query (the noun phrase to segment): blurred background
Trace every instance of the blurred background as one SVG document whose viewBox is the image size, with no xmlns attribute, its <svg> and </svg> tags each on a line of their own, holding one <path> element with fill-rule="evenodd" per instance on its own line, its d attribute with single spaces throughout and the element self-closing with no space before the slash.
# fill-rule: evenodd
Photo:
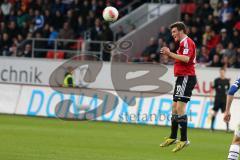
<svg viewBox="0 0 240 160">
<path fill-rule="evenodd" d="M 52 58 L 67 59 L 77 55 L 85 54 L 96 55 L 103 55 L 102 59 L 108 61 L 110 60 L 109 54 L 104 54 L 104 41 L 111 41 L 117 42 L 123 40 L 132 40 L 134 49 L 131 49 L 131 53 L 125 52 L 130 56 L 127 62 L 139 62 L 160 63 L 168 65 L 173 65 L 172 61 L 166 57 L 159 54 L 159 51 L 162 46 L 169 46 L 172 50 L 176 50 L 177 46 L 173 41 L 167 25 L 176 20 L 184 21 L 188 28 L 187 33 L 195 42 L 198 48 L 197 53 L 197 62 L 203 66 L 214 67 L 221 67 L 240 68 L 240 40 L 239 36 L 240 26 L 240 2 L 237 0 L 201 0 L 197 1 L 191 0 L 183 0 L 176 1 L 172 0 L 152 1 L 134 0 L 130 1 L 124 0 L 38 0 L 3 0 L 0 4 L 1 5 L 0 14 L 0 52 L 1 56 L 21 57 Z M 112 24 L 104 22 L 102 18 L 102 11 L 107 6 L 114 6 L 120 11 L 120 20 Z M 180 8 L 169 8 L 167 4 L 174 4 L 175 2 Z M 162 2 L 149 5 L 145 2 Z M 172 11 L 179 15 L 167 14 Z M 149 33 L 149 25 L 154 32 Z M 138 34 L 138 40 L 133 36 Z M 158 4 L 165 4 L 163 7 Z M 165 21 L 171 17 L 170 21 Z M 159 25 L 152 25 L 153 23 Z"/>
<path fill-rule="evenodd" d="M 180 159 L 189 160 L 220 160 L 227 156 L 232 134 L 227 134 L 234 130 L 239 120 L 240 93 L 236 94 L 232 107 L 232 119 L 228 129 L 223 121 L 223 115 L 213 111 L 214 101 L 218 93 L 224 97 L 228 89 L 223 87 L 221 93 L 217 91 L 218 86 L 214 85 L 216 78 L 223 77 L 232 84 L 239 74 L 240 62 L 240 0 L 0 0 L 0 141 L 0 159 L 18 160 L 49 159 L 64 160 L 68 159 L 105 160 L 147 160 L 167 160 Z M 193 96 L 186 109 L 190 118 L 188 123 L 190 140 L 194 143 L 187 151 L 177 155 L 172 154 L 167 150 L 160 150 L 157 145 L 169 132 L 173 89 L 168 93 L 151 92 L 154 87 L 147 82 L 150 76 L 146 75 L 149 71 L 153 70 L 160 74 L 158 80 L 167 86 L 156 86 L 162 89 L 174 85 L 173 67 L 174 61 L 168 57 L 160 54 L 160 50 L 163 46 L 167 46 L 174 52 L 179 47 L 173 40 L 168 26 L 175 21 L 183 21 L 187 26 L 187 35 L 193 39 L 197 47 L 197 71 L 198 82 L 193 91 Z M 119 12 L 119 19 L 115 22 L 107 22 L 102 19 L 102 12 L 106 6 L 115 6 Z M 56 106 L 64 100 L 71 100 L 65 114 L 69 121 L 58 120 Z M 82 117 L 78 117 L 80 112 L 86 116 L 90 113 L 93 118 L 87 121 Z M 103 104 L 108 107 L 117 107 L 106 113 L 104 107 L 98 107 Z M 141 97 L 145 93 L 151 93 L 152 97 Z M 95 108 L 101 115 L 90 111 Z M 74 113 L 71 118 L 67 116 L 69 112 Z M 132 123 L 140 125 L 129 125 L 124 123 Z M 147 85 L 144 90 L 141 85 Z M 120 98 L 126 96 L 126 101 Z M 117 123 L 105 123 L 105 121 Z M 210 134 L 210 128 L 214 134 Z M 140 86 L 135 86 L 131 82 Z"/>
</svg>

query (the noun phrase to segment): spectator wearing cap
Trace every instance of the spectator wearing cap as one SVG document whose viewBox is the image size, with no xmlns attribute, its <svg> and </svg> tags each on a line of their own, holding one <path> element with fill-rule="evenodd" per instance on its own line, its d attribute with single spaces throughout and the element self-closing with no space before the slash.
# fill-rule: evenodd
<svg viewBox="0 0 240 160">
<path fill-rule="evenodd" d="M 224 27 L 222 30 L 221 28 L 220 42 L 223 46 L 225 49 L 230 41 L 230 39 L 227 33 L 227 31 Z"/>
</svg>

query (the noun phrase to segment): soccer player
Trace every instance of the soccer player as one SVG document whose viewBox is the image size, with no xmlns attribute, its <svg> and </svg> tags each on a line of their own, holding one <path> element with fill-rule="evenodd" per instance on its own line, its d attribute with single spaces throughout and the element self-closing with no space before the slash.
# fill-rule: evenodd
<svg viewBox="0 0 240 160">
<path fill-rule="evenodd" d="M 172 36 L 174 39 L 174 41 L 179 43 L 179 47 L 176 53 L 171 52 L 169 48 L 165 47 L 161 48 L 161 53 L 175 59 L 174 70 L 174 75 L 176 78 L 175 87 L 173 97 L 172 113 L 171 124 L 171 133 L 170 137 L 166 138 L 164 142 L 159 145 L 162 147 L 166 147 L 176 143 L 176 147 L 171 151 L 175 152 L 179 151 L 185 147 L 190 144 L 187 137 L 187 130 L 188 118 L 186 112 L 186 105 L 190 99 L 192 94 L 192 90 L 193 90 L 197 82 L 195 71 L 196 47 L 194 41 L 186 35 L 186 25 L 182 22 L 174 22 L 170 27 Z M 180 128 L 181 136 L 180 142 L 177 140 L 178 127 Z"/>
<path fill-rule="evenodd" d="M 213 107 L 212 111 L 213 111 L 211 119 L 211 130 L 214 131 L 214 125 L 217 113 L 221 108 L 222 113 L 226 112 L 225 111 L 226 103 L 227 91 L 229 90 L 230 84 L 230 80 L 225 77 L 225 70 L 226 69 L 222 68 L 220 70 L 220 77 L 219 77 L 214 80 L 214 84 L 213 87 L 215 91 L 214 107 Z M 226 123 L 226 128 L 228 132 L 229 130 L 229 123 Z"/>
<path fill-rule="evenodd" d="M 230 110 L 232 102 L 234 98 L 234 94 L 239 90 L 240 86 L 240 78 L 238 78 L 232 86 L 231 84 L 231 86 L 228 93 L 227 98 L 226 106 L 226 110 L 224 114 L 224 120 L 227 124 L 230 121 L 231 117 Z M 240 123 L 239 123 L 235 130 L 234 138 L 233 139 L 232 143 L 230 147 L 228 158 L 228 160 L 238 160 L 239 156 L 240 149 L 239 144 L 240 146 Z"/>
</svg>

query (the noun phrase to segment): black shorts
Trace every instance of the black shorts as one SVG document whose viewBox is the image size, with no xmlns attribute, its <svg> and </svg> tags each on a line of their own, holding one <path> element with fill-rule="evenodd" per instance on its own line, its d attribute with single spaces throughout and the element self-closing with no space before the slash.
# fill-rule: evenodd
<svg viewBox="0 0 240 160">
<path fill-rule="evenodd" d="M 175 87 L 173 97 L 173 101 L 175 102 L 179 101 L 187 103 L 189 100 L 190 102 L 191 95 L 192 97 L 192 92 L 197 82 L 197 80 L 196 76 L 180 76 L 178 77 L 177 78 L 175 83 Z"/>
<path fill-rule="evenodd" d="M 216 112 L 218 112 L 221 108 L 221 112 L 224 113 L 226 108 L 226 101 L 225 100 L 223 101 L 224 100 L 215 99 L 214 104 L 213 110 Z"/>
</svg>

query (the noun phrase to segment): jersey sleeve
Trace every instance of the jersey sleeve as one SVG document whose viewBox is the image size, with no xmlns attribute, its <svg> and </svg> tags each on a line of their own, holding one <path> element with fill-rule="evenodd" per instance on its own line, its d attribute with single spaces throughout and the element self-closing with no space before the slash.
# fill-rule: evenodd
<svg viewBox="0 0 240 160">
<path fill-rule="evenodd" d="M 217 83 L 217 79 L 215 79 L 213 83 L 213 84 L 212 88 L 215 89 L 216 89 Z"/>
<path fill-rule="evenodd" d="M 192 41 L 188 40 L 185 40 L 183 44 L 183 53 L 182 54 L 187 56 L 190 57 L 194 54 L 195 50 L 195 45 Z"/>
<path fill-rule="evenodd" d="M 229 95 L 233 95 L 239 90 L 240 86 L 240 77 L 234 82 L 236 83 L 232 84 L 228 92 Z"/>
</svg>

